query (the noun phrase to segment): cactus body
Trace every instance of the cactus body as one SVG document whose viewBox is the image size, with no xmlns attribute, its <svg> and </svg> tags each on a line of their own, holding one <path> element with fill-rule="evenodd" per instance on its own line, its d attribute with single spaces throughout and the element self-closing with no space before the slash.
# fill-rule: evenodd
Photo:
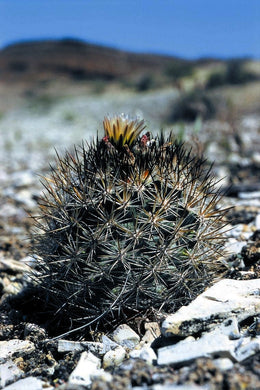
<svg viewBox="0 0 260 390">
<path fill-rule="evenodd" d="M 162 135 L 152 140 L 150 133 L 139 135 L 144 128 L 143 122 L 121 116 L 104 119 L 105 137 L 75 150 L 73 156 L 67 153 L 64 158 L 58 158 L 57 167 L 45 184 L 46 190 L 41 203 L 41 216 L 37 221 L 43 232 L 35 237 L 35 250 L 41 259 L 36 279 L 39 286 L 47 291 L 48 297 L 53 306 L 53 313 L 69 320 L 75 326 L 90 322 L 107 323 L 138 314 L 164 311 L 169 312 L 186 303 L 200 293 L 216 276 L 224 268 L 221 260 L 223 241 L 223 217 L 226 211 L 216 209 L 220 197 L 214 188 L 214 182 L 203 160 L 193 157 L 181 144 L 175 143 L 171 134 L 167 139 Z"/>
</svg>

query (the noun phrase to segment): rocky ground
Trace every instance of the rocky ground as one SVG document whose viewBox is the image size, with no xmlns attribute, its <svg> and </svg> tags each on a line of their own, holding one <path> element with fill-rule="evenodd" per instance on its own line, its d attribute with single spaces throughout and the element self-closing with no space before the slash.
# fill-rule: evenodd
<svg viewBox="0 0 260 390">
<path fill-rule="evenodd" d="M 203 151 L 210 161 L 215 161 L 214 172 L 217 178 L 223 178 L 222 185 L 227 192 L 223 199 L 223 204 L 234 207 L 228 214 L 228 221 L 231 229 L 227 235 L 227 248 L 229 252 L 226 259 L 230 270 L 225 279 L 218 282 L 186 307 L 156 323 L 145 322 L 141 329 L 131 329 L 126 324 L 105 335 L 94 335 L 93 340 L 74 341 L 73 335 L 54 339 L 40 324 L 33 323 L 32 316 L 23 314 L 10 300 L 28 283 L 28 273 L 35 262 L 31 252 L 29 234 L 33 221 L 28 214 L 37 214 L 37 202 L 42 190 L 40 175 L 48 175 L 49 163 L 53 163 L 55 154 L 54 147 L 60 153 L 85 139 L 93 138 L 98 128 L 102 134 L 102 122 L 104 114 L 124 112 L 144 117 L 150 130 L 155 133 L 163 127 L 168 131 L 171 127 L 180 135 L 179 127 L 167 124 L 165 119 L 178 94 L 176 90 L 168 88 L 164 90 L 139 94 L 131 92 L 110 91 L 100 95 L 81 96 L 61 99 L 57 101 L 27 100 L 22 106 L 5 112 L 0 119 L 0 280 L 1 307 L 0 344 L 0 387 L 7 390 L 68 389 L 151 389 L 155 390 L 188 389 L 260 389 L 260 184 L 259 180 L 260 162 L 260 116 L 255 112 L 243 113 L 231 121 L 216 119 L 183 126 L 181 137 L 199 153 Z"/>
</svg>

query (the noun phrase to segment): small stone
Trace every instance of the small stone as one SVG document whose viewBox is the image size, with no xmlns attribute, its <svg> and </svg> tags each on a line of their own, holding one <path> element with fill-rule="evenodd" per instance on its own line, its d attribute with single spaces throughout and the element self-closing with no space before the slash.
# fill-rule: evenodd
<svg viewBox="0 0 260 390">
<path fill-rule="evenodd" d="M 140 349 L 136 349 L 131 351 L 129 355 L 131 358 L 144 360 L 146 362 L 149 364 L 152 364 L 157 361 L 157 356 L 152 348 L 147 346 L 144 346 Z"/>
<path fill-rule="evenodd" d="M 34 184 L 35 180 L 35 178 L 32 172 L 28 170 L 24 170 L 26 171 L 18 171 L 13 173 L 10 178 L 12 180 L 13 184 L 16 188 L 27 187 L 28 187 Z"/>
<path fill-rule="evenodd" d="M 2 361 L 6 359 L 8 359 L 15 353 L 28 353 L 28 354 L 34 351 L 35 349 L 35 345 L 31 342 L 27 340 L 23 340 L 14 339 L 7 341 L 0 341 L 0 361 Z"/>
<path fill-rule="evenodd" d="M 248 358 L 254 355 L 260 351 L 260 336 L 258 336 L 252 339 L 249 337 L 247 337 L 241 340 L 241 342 L 237 347 L 235 351 L 234 356 L 237 361 L 241 363 L 242 362 Z"/>
<path fill-rule="evenodd" d="M 32 194 L 30 190 L 24 189 L 19 191 L 13 195 L 13 198 L 17 204 L 20 204 L 25 206 L 30 209 L 31 209 L 35 208 L 37 204 L 35 200 L 32 199 Z"/>
<path fill-rule="evenodd" d="M 159 325 L 157 322 L 148 322 L 144 324 L 145 329 L 145 333 L 143 337 L 142 336 L 141 344 L 151 345 L 155 339 L 159 337 L 161 333 Z"/>
<path fill-rule="evenodd" d="M 242 249 L 247 243 L 246 241 L 239 241 L 235 240 L 237 239 L 231 238 L 226 242 L 225 247 L 226 250 L 229 255 L 234 254 L 240 253 Z"/>
<path fill-rule="evenodd" d="M 10 295 L 15 295 L 19 293 L 22 290 L 23 286 L 21 283 L 17 282 L 8 282 L 10 283 L 6 284 L 5 285 L 2 292 L 5 294 Z M 5 279 L 6 281 L 6 278 Z"/>
<path fill-rule="evenodd" d="M 221 371 L 226 371 L 233 368 L 234 364 L 229 358 L 218 358 L 213 360 L 214 365 Z"/>
<path fill-rule="evenodd" d="M 108 337 L 104 335 L 102 336 L 103 350 L 102 352 L 104 353 L 104 354 L 118 347 L 118 344 L 113 341 Z"/>
<path fill-rule="evenodd" d="M 14 259 L 10 258 L 6 258 L 0 257 L 0 270 L 9 270 L 15 272 L 28 272 L 30 271 L 30 267 L 24 263 Z"/>
<path fill-rule="evenodd" d="M 119 346 L 113 350 L 108 351 L 104 356 L 103 359 L 103 366 L 104 368 L 113 367 L 117 366 L 125 359 L 126 353 L 125 349 L 121 346 Z"/>
<path fill-rule="evenodd" d="M 113 340 L 122 346 L 131 349 L 135 348 L 135 346 L 139 344 L 140 340 L 140 338 L 138 334 L 131 329 L 128 325 L 124 324 L 118 326 L 115 330 L 112 335 Z"/>
<path fill-rule="evenodd" d="M 38 379 L 34 377 L 26 377 L 28 378 L 21 379 L 14 383 L 4 388 L 4 390 L 42 390 L 43 388 L 41 380 Z"/>
<path fill-rule="evenodd" d="M 60 353 L 69 352 L 82 351 L 86 350 L 101 355 L 103 354 L 103 344 L 98 342 L 93 342 L 85 341 L 79 342 L 60 339 L 59 341 L 58 339 L 58 352 Z"/>
<path fill-rule="evenodd" d="M 242 192 L 238 193 L 238 198 L 240 199 L 247 200 L 256 199 L 260 198 L 260 191 L 252 191 L 250 192 Z"/>
<path fill-rule="evenodd" d="M 2 364 L 0 364 L 0 388 L 2 388 L 11 383 L 18 380 L 24 374 L 22 370 L 17 367 L 12 361 L 7 361 L 6 363 Z"/>
<path fill-rule="evenodd" d="M 259 213 L 256 217 L 255 222 L 255 224 L 256 230 L 260 230 L 260 215 Z"/>
<path fill-rule="evenodd" d="M 0 217 L 6 220 L 6 219 L 14 217 L 18 220 L 22 220 L 22 219 L 26 218 L 27 215 L 25 211 L 21 208 L 19 208 L 10 203 L 6 203 L 1 206 L 0 207 Z"/>
<path fill-rule="evenodd" d="M 101 364 L 101 360 L 95 356 L 90 352 L 89 352 L 84 351 L 81 355 L 80 359 L 76 367 L 73 371 L 69 377 L 69 383 L 78 385 L 87 386 L 91 385 L 92 381 L 92 377 L 93 375 L 97 375 L 99 370 L 100 370 Z"/>
<path fill-rule="evenodd" d="M 215 331 L 228 336 L 230 340 L 235 340 L 240 338 L 241 336 L 239 330 L 238 322 L 236 317 L 234 316 L 229 318 L 228 318 L 222 322 L 220 326 L 215 329 Z"/>
</svg>

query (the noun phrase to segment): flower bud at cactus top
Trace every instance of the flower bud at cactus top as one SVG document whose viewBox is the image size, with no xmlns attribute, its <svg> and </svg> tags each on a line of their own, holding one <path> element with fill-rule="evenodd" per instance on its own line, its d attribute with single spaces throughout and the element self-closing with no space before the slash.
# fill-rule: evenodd
<svg viewBox="0 0 260 390">
<path fill-rule="evenodd" d="M 40 204 L 41 215 L 36 222 L 44 232 L 35 236 L 35 250 L 40 259 L 38 272 L 35 278 L 38 286 L 46 291 L 48 302 L 54 315 L 74 327 L 89 323 L 102 326 L 144 314 L 148 317 L 160 312 L 170 312 L 194 298 L 224 270 L 223 260 L 224 218 L 226 211 L 218 208 L 220 196 L 214 187 L 214 182 L 203 160 L 194 157 L 175 141 L 171 133 L 166 139 L 162 134 L 151 140 L 151 133 L 141 134 L 145 127 L 144 122 L 122 115 L 104 119 L 105 137 L 75 150 L 74 156 L 68 153 L 62 158 L 58 157 L 57 169 L 53 170 L 50 179 L 46 179 L 45 194 Z"/>
<path fill-rule="evenodd" d="M 108 116 L 104 118 L 103 124 L 105 133 L 105 137 L 107 137 L 110 142 L 114 145 L 126 145 L 131 146 L 138 137 L 145 127 L 143 120 L 131 119 L 126 115 L 122 114 L 121 115 L 112 117 L 111 118 Z"/>
</svg>

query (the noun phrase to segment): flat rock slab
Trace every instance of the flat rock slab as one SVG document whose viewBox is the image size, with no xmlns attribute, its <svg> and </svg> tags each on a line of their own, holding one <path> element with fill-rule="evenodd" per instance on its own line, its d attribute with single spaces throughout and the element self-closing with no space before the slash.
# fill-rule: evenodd
<svg viewBox="0 0 260 390">
<path fill-rule="evenodd" d="M 184 337 L 212 329 L 224 320 L 234 315 L 239 322 L 249 317 L 254 316 L 260 313 L 260 279 L 246 280 L 244 281 L 228 279 L 223 279 L 217 283 L 200 295 L 192 302 L 188 306 L 184 306 L 175 313 L 167 316 L 162 325 L 162 334 L 167 337 L 176 336 Z"/>
<path fill-rule="evenodd" d="M 34 377 L 28 377 L 23 379 L 22 379 L 4 388 L 4 390 L 42 390 L 43 388 L 41 380 L 38 379 Z"/>
<path fill-rule="evenodd" d="M 35 349 L 35 345 L 31 342 L 27 340 L 23 340 L 14 339 L 7 341 L 0 341 L 0 362 L 5 360 L 11 358 L 14 353 L 30 353 L 34 351 Z"/>
<path fill-rule="evenodd" d="M 260 351 L 260 335 L 253 339 L 249 337 L 239 340 L 230 340 L 227 335 L 216 333 L 218 332 L 213 331 L 196 340 L 192 341 L 188 340 L 189 341 L 184 340 L 176 344 L 161 348 L 158 351 L 158 365 L 166 365 L 170 364 L 175 365 L 179 365 L 188 364 L 199 358 L 209 358 L 213 359 L 217 357 L 227 358 L 235 362 L 241 362 L 254 355 Z"/>
</svg>

